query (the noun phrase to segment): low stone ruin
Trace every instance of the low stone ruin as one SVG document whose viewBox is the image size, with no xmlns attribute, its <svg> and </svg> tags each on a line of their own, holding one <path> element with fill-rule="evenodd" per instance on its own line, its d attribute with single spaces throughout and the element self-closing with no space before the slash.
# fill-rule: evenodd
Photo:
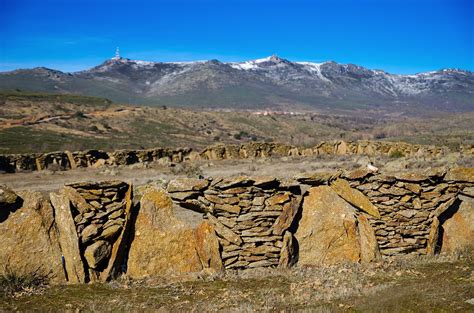
<svg viewBox="0 0 474 313">
<path fill-rule="evenodd" d="M 411 173 L 376 174 L 361 170 L 341 172 L 303 174 L 288 180 L 280 180 L 273 177 L 235 177 L 195 179 L 176 179 L 169 182 L 164 189 L 152 186 L 136 187 L 136 197 L 132 206 L 132 186 L 123 182 L 94 182 L 71 184 L 50 195 L 50 202 L 39 195 L 19 194 L 25 203 L 19 208 L 13 209 L 0 225 L 6 247 L 0 251 L 0 261 L 19 270 L 32 270 L 42 259 L 28 262 L 30 251 L 34 251 L 46 261 L 42 263 L 46 272 L 52 272 L 57 280 L 77 283 L 111 279 L 122 273 L 132 278 L 228 270 L 240 270 L 262 267 L 286 267 L 294 265 L 324 265 L 345 262 L 369 262 L 406 255 L 429 255 L 473 248 L 474 238 L 474 168 L 454 168 L 447 170 Z M 6 193 L 13 202 L 12 191 L 2 187 L 0 197 Z M 37 240 L 31 240 L 31 229 L 37 229 Z"/>
<path fill-rule="evenodd" d="M 216 145 L 205 148 L 201 151 L 195 151 L 190 148 L 171 149 L 159 148 L 140 150 L 119 150 L 111 152 L 107 152 L 100 150 L 92 150 L 71 152 L 67 151 L 59 152 L 23 154 L 8 154 L 0 155 L 0 171 L 8 172 L 42 170 L 47 169 L 60 170 L 73 169 L 79 167 L 99 167 L 105 165 L 110 165 L 114 166 L 141 163 L 158 162 L 167 163 L 171 162 L 176 163 L 195 160 L 247 159 L 277 157 L 289 157 L 323 155 L 366 155 L 370 156 L 381 155 L 389 156 L 396 153 L 406 156 L 415 157 L 435 157 L 447 154 L 450 150 L 446 147 L 419 145 L 397 142 L 359 141 L 355 142 L 335 141 L 333 142 L 322 142 L 315 146 L 308 148 L 276 143 L 261 143 L 255 142 L 238 145 Z M 470 146 L 461 146 L 459 153 L 470 156 L 474 155 L 474 148 Z"/>
</svg>

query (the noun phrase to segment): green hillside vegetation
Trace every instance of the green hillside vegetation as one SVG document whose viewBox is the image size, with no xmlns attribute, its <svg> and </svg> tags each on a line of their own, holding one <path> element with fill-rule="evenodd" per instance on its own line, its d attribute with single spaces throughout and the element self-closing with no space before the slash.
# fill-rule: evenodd
<svg viewBox="0 0 474 313">
<path fill-rule="evenodd" d="M 325 114 L 312 112 L 296 115 L 257 115 L 248 111 L 191 110 L 165 107 L 143 107 L 114 104 L 108 99 L 75 95 L 11 92 L 0 92 L 0 153 L 18 153 L 69 150 L 101 149 L 108 150 L 127 148 L 139 149 L 157 147 L 190 147 L 199 149 L 205 146 L 221 143 L 236 144 L 252 141 L 273 141 L 302 146 L 313 146 L 324 140 L 359 140 L 364 139 L 375 140 L 404 141 L 412 143 L 447 145 L 456 150 L 461 144 L 474 144 L 474 113 L 450 114 L 429 118 L 381 118 L 377 117 L 340 114 Z"/>
</svg>

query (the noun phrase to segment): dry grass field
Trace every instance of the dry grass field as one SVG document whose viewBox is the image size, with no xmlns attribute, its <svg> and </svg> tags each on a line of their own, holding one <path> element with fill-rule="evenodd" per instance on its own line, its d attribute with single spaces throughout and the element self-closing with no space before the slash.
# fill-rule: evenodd
<svg viewBox="0 0 474 313">
<path fill-rule="evenodd" d="M 460 144 L 474 144 L 474 113 L 437 115 L 421 118 L 387 115 L 364 115 L 359 112 L 342 115 L 331 115 L 314 112 L 296 112 L 292 114 L 257 115 L 255 111 L 240 111 L 196 110 L 161 107 L 141 107 L 114 104 L 104 99 L 89 97 L 65 95 L 19 94 L 0 94 L 0 153 L 19 153 L 93 149 L 114 150 L 124 148 L 183 147 L 199 148 L 216 143 L 240 143 L 252 141 L 272 141 L 302 146 L 312 146 L 322 141 L 340 139 L 350 140 L 371 139 L 427 144 L 447 145 L 456 149 Z"/>
<path fill-rule="evenodd" d="M 265 269 L 234 272 L 229 271 L 220 275 L 199 275 L 184 277 L 169 277 L 157 280 L 133 281 L 124 277 L 116 281 L 101 284 L 48 286 L 32 286 L 7 294 L 0 289 L 0 311 L 8 311 L 127 312 L 155 311 L 164 312 L 188 311 L 193 312 L 219 311 L 226 312 L 374 312 L 472 312 L 474 305 L 474 261 L 472 252 L 466 251 L 455 256 L 421 257 L 412 257 L 363 265 L 345 264 L 334 266 L 306 268 L 296 267 L 289 270 Z"/>
</svg>

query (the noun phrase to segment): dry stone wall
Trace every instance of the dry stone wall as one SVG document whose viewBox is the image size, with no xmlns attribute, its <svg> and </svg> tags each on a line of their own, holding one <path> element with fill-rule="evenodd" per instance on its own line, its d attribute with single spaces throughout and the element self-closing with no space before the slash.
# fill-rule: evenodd
<svg viewBox="0 0 474 313">
<path fill-rule="evenodd" d="M 287 266 L 290 260 L 284 254 L 282 259 L 282 249 L 288 246 L 288 239 L 285 233 L 297 212 L 301 199 L 301 193 L 299 189 L 286 186 L 276 179 L 271 177 L 259 177 L 255 178 L 243 177 L 235 177 L 228 179 L 190 180 L 186 179 L 174 180 L 167 186 L 171 197 L 178 205 L 204 213 L 207 220 L 213 225 L 218 236 L 221 249 L 221 258 L 226 269 L 236 269 L 271 266 Z"/>
<path fill-rule="evenodd" d="M 51 252 L 60 247 L 66 280 L 76 283 L 111 279 L 122 271 L 134 278 L 200 271 L 214 271 L 267 267 L 286 267 L 296 264 L 318 265 L 342 262 L 369 262 L 408 254 L 423 255 L 469 248 L 474 242 L 474 168 L 455 168 L 448 171 L 443 170 L 418 173 L 376 174 L 361 170 L 342 172 L 304 174 L 289 180 L 280 180 L 273 177 L 237 177 L 171 180 L 165 190 L 147 186 L 142 197 L 132 206 L 132 186 L 122 182 L 95 182 L 71 184 L 50 196 L 52 206 L 42 200 L 41 207 L 55 209 L 49 215 L 48 237 Z M 9 189 L 2 187 L 4 191 L 0 195 L 1 210 L 9 210 L 0 223 L 10 246 L 31 244 L 16 230 L 28 231 L 22 226 L 37 221 L 11 212 L 11 204 L 18 201 Z M 14 251 L 14 260 L 29 258 L 28 249 L 14 249 L 7 247 L 5 251 Z M 54 258 L 54 271 L 58 272 L 58 251 Z M 185 217 L 192 215 L 193 223 Z"/>
<path fill-rule="evenodd" d="M 177 163 L 189 160 L 212 160 L 257 158 L 322 155 L 389 155 L 397 153 L 407 156 L 419 156 L 430 157 L 441 156 L 451 151 L 446 147 L 415 145 L 398 142 L 378 142 L 360 141 L 356 142 L 336 141 L 334 142 L 323 142 L 311 148 L 305 148 L 276 143 L 248 143 L 240 145 L 217 145 L 208 147 L 199 152 L 190 148 L 174 149 L 159 148 L 143 150 L 120 150 L 109 152 L 98 150 L 92 150 L 71 152 L 67 151 L 61 152 L 22 154 L 8 154 L 0 155 L 0 171 L 8 172 L 42 170 L 47 169 L 73 169 L 79 167 L 97 167 L 105 165 L 126 165 L 138 163 L 159 162 L 167 163 L 172 162 Z M 474 151 L 473 146 L 461 146 L 460 153 L 467 155 L 472 155 Z"/>
<path fill-rule="evenodd" d="M 129 230 L 131 210 L 131 185 L 118 181 L 97 183 L 79 183 L 67 185 L 61 190 L 59 195 L 51 194 L 51 200 L 56 209 L 60 231 L 61 245 L 68 251 L 64 252 L 66 271 L 73 273 L 70 280 L 81 282 L 87 281 L 108 280 L 116 271 L 120 271 L 120 265 L 122 264 L 123 248 Z"/>
</svg>

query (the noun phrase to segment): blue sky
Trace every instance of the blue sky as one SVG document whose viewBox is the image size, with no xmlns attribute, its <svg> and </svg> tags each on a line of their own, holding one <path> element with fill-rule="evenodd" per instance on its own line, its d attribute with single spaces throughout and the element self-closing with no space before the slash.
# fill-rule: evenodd
<svg viewBox="0 0 474 313">
<path fill-rule="evenodd" d="M 460 68 L 474 71 L 474 1 L 442 0 L 361 0 L 305 1 L 195 0 L 181 1 L 61 0 L 0 0 L 0 71 L 41 66 L 67 71 L 76 71 L 94 66 L 113 56 L 115 47 L 119 46 L 123 57 L 153 61 L 185 61 L 209 59 L 218 59 L 222 61 L 240 61 L 264 57 L 274 54 L 295 61 L 320 61 L 333 60 L 340 63 L 351 63 L 395 73 L 413 73 L 444 68 Z"/>
</svg>

